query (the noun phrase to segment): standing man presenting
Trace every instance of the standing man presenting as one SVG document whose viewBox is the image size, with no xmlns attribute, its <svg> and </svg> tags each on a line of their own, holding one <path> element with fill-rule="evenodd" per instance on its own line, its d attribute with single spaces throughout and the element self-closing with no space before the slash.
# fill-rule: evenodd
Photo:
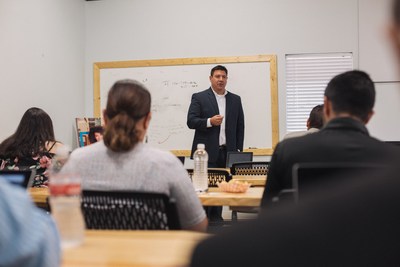
<svg viewBox="0 0 400 267">
<path fill-rule="evenodd" d="M 187 124 L 190 129 L 195 129 L 195 133 L 191 153 L 191 159 L 198 143 L 204 143 L 209 156 L 208 168 L 226 168 L 226 156 L 228 151 L 242 151 L 244 139 L 244 115 L 240 96 L 227 91 L 225 87 L 227 83 L 228 75 L 227 69 L 224 66 L 218 65 L 211 69 L 210 79 L 211 87 L 201 92 L 192 94 L 191 104 L 188 111 Z M 210 221 L 222 221 L 222 207 L 210 207 L 206 209 L 208 217 Z"/>
<path fill-rule="evenodd" d="M 240 96 L 227 91 L 225 87 L 227 83 L 228 75 L 227 69 L 224 66 L 218 65 L 211 69 L 210 79 L 211 87 L 203 91 L 192 95 L 191 103 L 188 111 L 187 124 L 190 129 L 195 129 L 195 133 L 192 148 L 191 155 L 192 157 L 198 143 L 205 143 L 205 148 L 209 155 L 209 168 L 226 168 L 226 157 L 227 151 L 242 151 L 244 138 L 244 115 Z"/>
</svg>

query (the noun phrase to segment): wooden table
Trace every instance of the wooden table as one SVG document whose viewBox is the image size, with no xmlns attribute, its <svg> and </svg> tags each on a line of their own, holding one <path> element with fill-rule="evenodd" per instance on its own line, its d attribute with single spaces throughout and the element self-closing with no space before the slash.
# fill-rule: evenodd
<svg viewBox="0 0 400 267">
<path fill-rule="evenodd" d="M 209 191 L 207 193 L 203 193 L 197 194 L 202 204 L 206 206 L 231 206 L 252 207 L 256 207 L 260 206 L 260 204 L 264 189 L 263 187 L 250 187 L 246 193 L 230 193 L 222 192 L 217 188 L 209 188 Z M 49 195 L 48 188 L 30 188 L 29 191 L 32 198 L 35 203 L 39 206 L 43 206 L 47 204 L 46 200 Z"/>
<path fill-rule="evenodd" d="M 232 193 L 222 192 L 217 188 L 209 188 L 209 191 L 206 193 L 199 193 L 198 196 L 201 202 L 205 206 L 229 206 L 234 207 L 232 206 L 249 207 L 256 207 L 260 206 L 262 196 L 264 191 L 264 187 L 251 187 L 244 193 Z"/>
<path fill-rule="evenodd" d="M 33 201 L 37 206 L 45 208 L 48 205 L 47 200 L 47 199 L 49 195 L 49 188 L 30 188 L 28 191 Z"/>
<path fill-rule="evenodd" d="M 78 247 L 63 250 L 62 267 L 81 266 L 125 266 L 146 267 L 150 266 L 165 267 L 172 267 L 187 266 L 190 261 L 192 251 L 199 242 L 210 235 L 208 234 L 189 231 L 110 231 L 86 230 L 84 243 Z"/>
<path fill-rule="evenodd" d="M 253 186 L 260 186 L 264 187 L 266 183 L 267 179 L 267 176 L 265 175 L 232 175 L 232 179 L 235 180 L 243 182 L 247 182 L 249 183 Z"/>
</svg>

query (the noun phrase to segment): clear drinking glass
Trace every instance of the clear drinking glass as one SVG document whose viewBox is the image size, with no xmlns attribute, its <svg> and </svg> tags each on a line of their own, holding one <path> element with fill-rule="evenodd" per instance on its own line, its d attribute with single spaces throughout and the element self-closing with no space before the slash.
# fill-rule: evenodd
<svg viewBox="0 0 400 267">
<path fill-rule="evenodd" d="M 74 247 L 79 245 L 83 242 L 85 226 L 81 208 L 81 181 L 78 175 L 67 175 L 58 173 L 52 175 L 50 179 L 50 200 L 51 214 L 56 222 L 61 239 L 61 247 L 64 248 Z"/>
</svg>

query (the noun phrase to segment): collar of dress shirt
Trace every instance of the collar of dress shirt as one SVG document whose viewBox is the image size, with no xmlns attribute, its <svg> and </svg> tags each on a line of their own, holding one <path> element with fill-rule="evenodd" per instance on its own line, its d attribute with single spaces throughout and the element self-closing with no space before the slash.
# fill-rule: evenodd
<svg viewBox="0 0 400 267">
<path fill-rule="evenodd" d="M 222 97 L 227 96 L 225 95 L 229 92 L 225 89 L 225 91 L 223 95 L 221 95 L 217 94 L 215 90 L 211 87 L 211 88 L 213 92 L 216 97 Z"/>
</svg>

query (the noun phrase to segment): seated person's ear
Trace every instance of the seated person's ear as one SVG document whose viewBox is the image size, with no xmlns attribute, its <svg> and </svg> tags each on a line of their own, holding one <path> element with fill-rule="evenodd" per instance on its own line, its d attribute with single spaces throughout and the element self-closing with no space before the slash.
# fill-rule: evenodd
<svg viewBox="0 0 400 267">
<path fill-rule="evenodd" d="M 144 121 L 145 123 L 144 128 L 145 126 L 146 131 L 148 129 L 149 125 L 152 115 L 152 114 L 150 111 L 146 116 Z"/>
<path fill-rule="evenodd" d="M 370 111 L 367 118 L 364 122 L 366 125 L 368 123 L 374 114 L 374 113 L 373 109 L 372 111 Z"/>
<path fill-rule="evenodd" d="M 104 125 L 106 125 L 108 121 L 108 119 L 106 115 L 106 111 L 104 108 L 102 112 L 103 114 Z"/>
</svg>

